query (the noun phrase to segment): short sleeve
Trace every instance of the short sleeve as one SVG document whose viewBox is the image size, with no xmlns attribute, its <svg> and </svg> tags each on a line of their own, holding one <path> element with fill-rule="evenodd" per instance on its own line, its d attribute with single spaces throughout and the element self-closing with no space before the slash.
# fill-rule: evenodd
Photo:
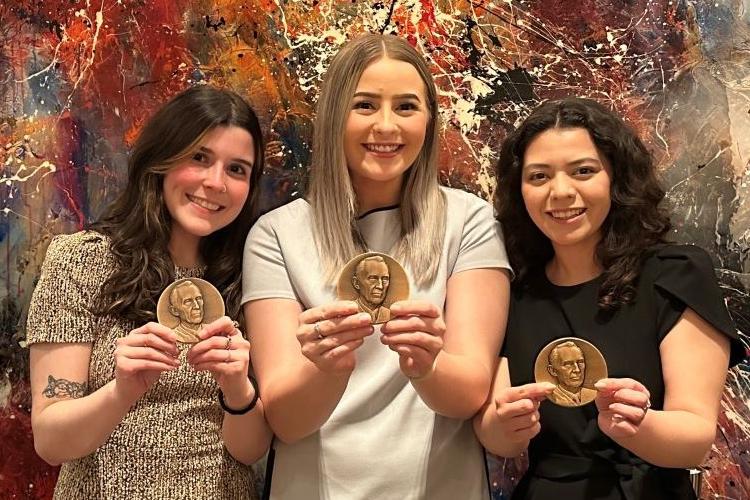
<svg viewBox="0 0 750 500">
<path fill-rule="evenodd" d="M 492 207 L 488 203 L 473 195 L 466 193 L 467 204 L 462 234 L 457 258 L 453 268 L 453 273 L 480 268 L 502 268 L 507 269 L 512 273 L 505 249 L 501 226 L 494 216 Z M 449 217 L 453 216 L 449 213 Z"/>
<path fill-rule="evenodd" d="M 658 267 L 654 284 L 656 295 L 659 300 L 657 315 L 657 327 L 658 341 L 661 342 L 671 330 L 687 307 L 693 310 L 703 319 L 729 338 L 731 344 L 730 367 L 736 364 L 746 357 L 746 350 L 740 339 L 737 329 L 728 312 L 716 278 L 712 262 L 707 253 L 699 247 L 691 245 L 671 245 L 657 251 L 656 255 L 649 260 Z"/>
<path fill-rule="evenodd" d="M 97 336 L 99 317 L 92 313 L 92 307 L 102 285 L 113 269 L 106 237 L 94 232 L 82 232 L 69 235 L 60 235 L 55 237 L 48 247 L 39 280 L 32 295 L 26 325 L 26 344 L 49 342 L 93 342 Z"/>
<path fill-rule="evenodd" d="M 244 250 L 242 280 L 243 286 L 242 303 L 265 298 L 278 298 L 297 299 L 285 261 L 279 238 L 271 217 L 272 213 L 258 219 L 248 235 Z"/>
</svg>

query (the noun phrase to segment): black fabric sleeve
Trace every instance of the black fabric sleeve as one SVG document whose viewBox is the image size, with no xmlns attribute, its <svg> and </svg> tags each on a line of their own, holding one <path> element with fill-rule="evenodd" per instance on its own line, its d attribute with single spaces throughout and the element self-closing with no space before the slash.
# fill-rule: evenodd
<svg viewBox="0 0 750 500">
<path fill-rule="evenodd" d="M 734 366 L 745 358 L 747 354 L 745 345 L 741 340 L 737 329 L 728 312 L 714 272 L 713 264 L 708 254 L 701 248 L 691 245 L 669 245 L 658 250 L 650 260 L 650 265 L 656 265 L 654 286 L 658 303 L 657 308 L 657 329 L 658 341 L 661 342 L 671 330 L 687 307 L 693 310 L 703 319 L 729 338 L 731 346 L 730 366 Z"/>
</svg>

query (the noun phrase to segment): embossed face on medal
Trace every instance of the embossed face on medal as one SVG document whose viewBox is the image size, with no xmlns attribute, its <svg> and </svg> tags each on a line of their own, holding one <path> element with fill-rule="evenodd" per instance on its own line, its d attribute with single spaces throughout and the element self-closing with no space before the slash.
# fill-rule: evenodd
<svg viewBox="0 0 750 500">
<path fill-rule="evenodd" d="M 402 266 L 393 258 L 385 254 L 370 252 L 355 257 L 346 264 L 339 275 L 337 290 L 338 300 L 351 300 L 357 302 L 360 312 L 367 312 L 371 316 L 373 324 L 384 323 L 390 319 L 390 305 L 395 302 L 409 298 L 409 284 L 407 275 Z"/>
<path fill-rule="evenodd" d="M 157 319 L 159 323 L 170 328 L 176 333 L 178 342 L 189 343 L 197 343 L 199 339 L 198 334 L 205 325 L 217 319 L 225 314 L 224 304 L 220 293 L 210 282 L 197 278 L 187 278 L 177 280 L 166 288 L 160 296 L 157 306 Z"/>
<path fill-rule="evenodd" d="M 597 391 L 593 387 L 598 380 L 608 377 L 605 359 L 601 353 L 594 345 L 587 341 L 576 337 L 567 337 L 554 340 L 545 346 L 538 355 L 535 364 L 535 382 L 550 382 L 556 385 L 555 390 L 547 397 L 550 401 L 561 406 L 572 407 L 582 406 L 591 402 L 595 399 Z"/>
</svg>

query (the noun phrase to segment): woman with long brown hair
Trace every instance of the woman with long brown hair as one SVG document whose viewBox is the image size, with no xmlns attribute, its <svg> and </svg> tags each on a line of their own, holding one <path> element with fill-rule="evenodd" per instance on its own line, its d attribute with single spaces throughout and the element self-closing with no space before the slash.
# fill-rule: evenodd
<svg viewBox="0 0 750 500">
<path fill-rule="evenodd" d="M 699 466 L 713 443 L 727 365 L 741 360 L 745 352 L 723 302 L 708 254 L 696 246 L 667 244 L 666 236 L 671 226 L 651 156 L 637 135 L 618 115 L 592 99 L 568 98 L 541 104 L 503 143 L 498 167 L 497 214 L 507 238 L 509 256 L 518 276 L 513 286 L 506 338 L 490 399 L 474 421 L 477 434 L 487 449 L 501 456 L 516 456 L 528 447 L 530 465 L 512 497 L 520 499 L 549 499 L 655 500 L 695 498 L 685 467 Z M 597 381 L 597 363 L 589 343 L 600 350 L 606 362 L 608 376 Z M 535 366 L 554 376 L 555 383 L 535 380 Z M 538 353 L 550 353 L 536 361 Z"/>
<path fill-rule="evenodd" d="M 49 463 L 62 465 L 54 497 L 62 499 L 125 498 L 154 499 L 179 498 L 254 498 L 250 465 L 265 453 L 271 438 L 256 385 L 249 375 L 249 344 L 230 318 L 241 318 L 240 306 L 242 243 L 252 223 L 263 166 L 263 139 L 256 115 L 246 102 L 233 92 L 198 85 L 172 98 L 145 124 L 130 154 L 127 187 L 102 217 L 86 231 L 56 237 L 49 246 L 39 282 L 33 294 L 27 324 L 27 341 L 31 347 L 32 421 L 36 452 Z M 173 330 L 155 322 L 157 300 L 164 289 L 176 279 L 193 277 L 207 280 L 221 292 L 228 315 L 202 326 L 195 345 L 181 343 Z M 202 295 L 188 298 L 200 304 Z"/>
</svg>

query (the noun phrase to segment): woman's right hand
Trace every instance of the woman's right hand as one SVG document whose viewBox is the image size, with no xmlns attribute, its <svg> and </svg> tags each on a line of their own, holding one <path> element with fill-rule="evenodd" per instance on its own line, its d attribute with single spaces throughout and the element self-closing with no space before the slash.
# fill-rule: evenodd
<svg viewBox="0 0 750 500">
<path fill-rule="evenodd" d="M 537 435 L 541 428 L 540 422 L 539 405 L 555 388 L 554 384 L 547 382 L 540 382 L 502 389 L 496 394 L 495 399 L 496 422 L 497 430 L 507 442 L 518 443 L 528 441 Z"/>
<path fill-rule="evenodd" d="M 347 373 L 353 371 L 356 361 L 355 350 L 363 344 L 365 338 L 374 332 L 370 315 L 366 313 L 358 313 L 358 307 L 356 303 L 351 301 L 340 301 L 306 310 L 300 314 L 297 338 L 301 346 L 302 353 L 322 371 L 329 373 Z"/>
<path fill-rule="evenodd" d="M 170 328 L 154 322 L 150 322 L 133 330 L 126 336 L 117 339 L 114 355 L 115 359 L 115 385 L 116 391 L 132 402 L 138 401 L 158 379 L 162 372 L 175 370 L 180 364 L 178 359 L 179 353 L 176 343 L 177 336 Z"/>
</svg>

